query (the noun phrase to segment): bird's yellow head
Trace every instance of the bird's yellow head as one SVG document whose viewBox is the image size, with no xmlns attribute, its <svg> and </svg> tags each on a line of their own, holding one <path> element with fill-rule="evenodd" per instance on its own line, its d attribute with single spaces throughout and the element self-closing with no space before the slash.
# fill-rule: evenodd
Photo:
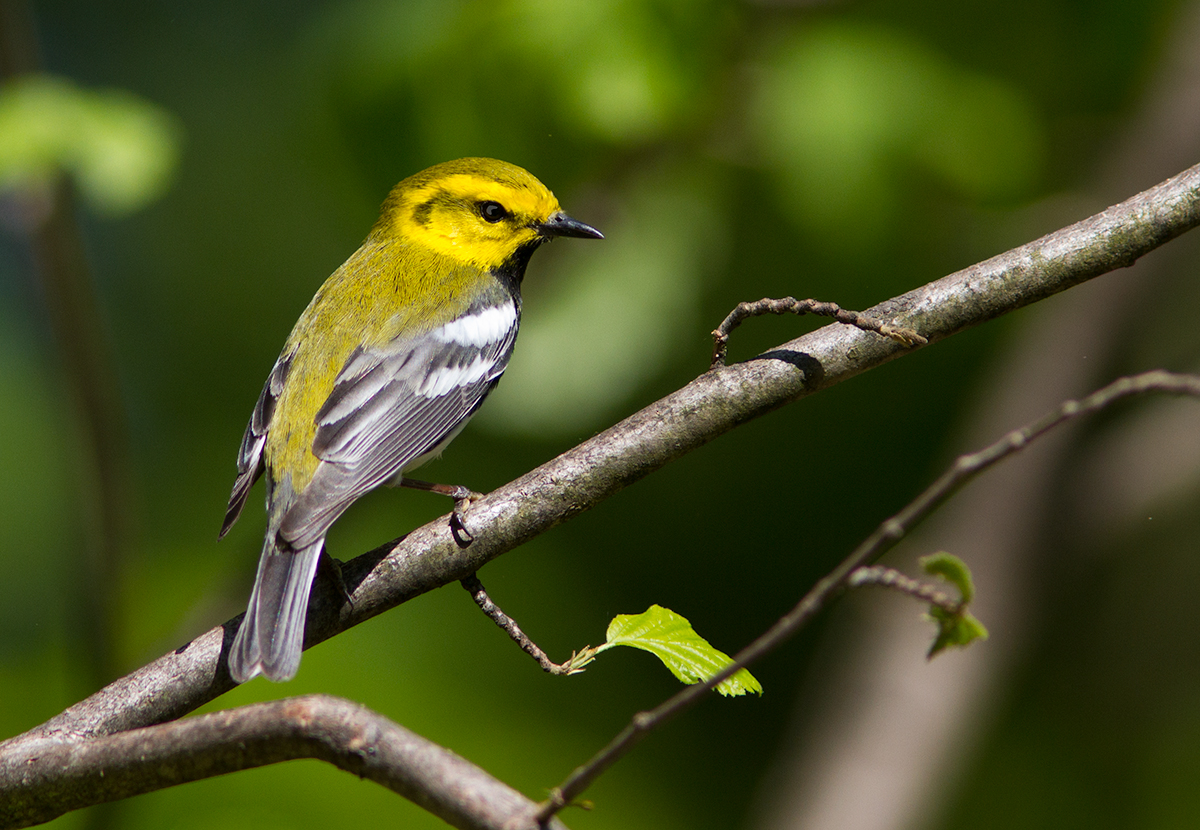
<svg viewBox="0 0 1200 830">
<path fill-rule="evenodd" d="M 466 158 L 435 165 L 398 183 L 383 205 L 381 216 L 371 234 L 379 241 L 403 239 L 468 265 L 486 270 L 500 267 L 555 236 L 603 238 L 597 230 L 564 214 L 552 192 L 528 171 L 506 162 L 485 158 Z"/>
</svg>

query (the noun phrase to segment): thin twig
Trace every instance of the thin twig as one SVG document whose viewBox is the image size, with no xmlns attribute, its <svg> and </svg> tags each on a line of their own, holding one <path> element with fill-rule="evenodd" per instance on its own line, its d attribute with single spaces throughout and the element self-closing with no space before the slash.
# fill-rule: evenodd
<svg viewBox="0 0 1200 830">
<path fill-rule="evenodd" d="M 555 675 L 569 675 L 581 672 L 585 664 L 591 661 L 590 650 L 585 650 L 585 658 L 580 660 L 580 655 L 573 653 L 570 659 L 562 664 L 555 663 L 523 632 L 515 621 L 504 613 L 492 600 L 475 573 L 460 581 L 463 587 L 469 592 L 480 609 L 513 639 L 522 649 L 536 660 L 545 672 Z"/>
<path fill-rule="evenodd" d="M 958 614 L 963 608 L 963 600 L 946 591 L 938 585 L 921 581 L 908 576 L 902 572 L 886 566 L 873 565 L 860 567 L 851 572 L 846 581 L 846 587 L 853 588 L 872 586 L 888 588 L 936 606 L 952 614 Z"/>
<path fill-rule="evenodd" d="M 700 701 L 709 690 L 778 647 L 812 620 L 846 586 L 851 573 L 882 556 L 951 495 L 987 468 L 1019 450 L 1058 425 L 1103 408 L 1122 398 L 1151 391 L 1200 397 L 1200 375 L 1185 375 L 1158 370 L 1120 379 L 1080 400 L 1068 400 L 1055 410 L 977 452 L 960 456 L 945 473 L 898 513 L 885 521 L 830 573 L 819 581 L 792 610 L 779 619 L 772 627 L 737 654 L 730 665 L 706 681 L 686 687 L 651 711 L 638 713 L 612 741 L 553 790 L 538 811 L 538 820 L 546 820 L 579 796 L 603 772 L 637 745 L 645 736 Z"/>
<path fill-rule="evenodd" d="M 794 314 L 798 315 L 811 314 L 830 317 L 841 323 L 879 334 L 910 348 L 917 345 L 924 345 L 928 342 L 926 338 L 911 329 L 896 326 L 862 313 L 844 309 L 835 303 L 819 301 L 812 299 L 797 300 L 791 296 L 780 299 L 766 298 L 752 302 L 743 302 L 734 308 L 712 333 L 714 344 L 710 370 L 725 366 L 729 336 L 746 318 L 771 314 Z"/>
</svg>

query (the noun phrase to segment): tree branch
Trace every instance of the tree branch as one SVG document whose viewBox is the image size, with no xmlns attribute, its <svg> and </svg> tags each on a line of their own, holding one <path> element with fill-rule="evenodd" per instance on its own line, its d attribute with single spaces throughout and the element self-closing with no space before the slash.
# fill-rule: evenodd
<svg viewBox="0 0 1200 830">
<path fill-rule="evenodd" d="M 0 807 L 0 827 L 24 827 L 44 822 L 80 807 L 125 798 L 200 779 L 299 758 L 316 758 L 397 792 L 455 827 L 485 830 L 535 830 L 535 803 L 460 757 L 356 703 L 330 696 L 315 695 L 257 704 L 86 741 L 60 743 L 23 762 L 20 784 L 5 787 Z"/>
<path fill-rule="evenodd" d="M 444 517 L 345 564 L 342 573 L 354 603 L 348 605 L 335 587 L 318 580 L 311 601 L 305 645 L 310 646 L 434 588 L 464 579 L 494 558 L 582 512 L 675 459 L 747 421 L 886 362 L 909 350 L 894 341 L 834 324 L 780 346 L 748 362 L 705 373 L 686 386 L 475 503 L 465 511 L 465 522 L 475 542 L 464 550 L 457 546 Z M 1200 169 L 1199 165 L 1093 217 L 876 306 L 865 313 L 921 332 L 931 343 L 1125 265 L 1200 223 Z M 19 783 L 27 760 L 55 750 L 60 742 L 102 736 L 178 718 L 232 688 L 224 657 L 240 616 L 117 681 L 30 732 L 0 744 L 0 794 Z"/>
</svg>

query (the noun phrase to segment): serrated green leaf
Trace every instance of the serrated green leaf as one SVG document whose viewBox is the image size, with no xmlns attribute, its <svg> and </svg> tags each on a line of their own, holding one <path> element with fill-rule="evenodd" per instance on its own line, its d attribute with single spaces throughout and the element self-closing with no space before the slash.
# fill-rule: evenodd
<svg viewBox="0 0 1200 830">
<path fill-rule="evenodd" d="M 969 569 L 961 559 L 947 552 L 942 551 L 921 557 L 918 561 L 926 573 L 940 577 L 954 585 L 959 591 L 963 605 L 968 604 L 972 601 L 974 594 L 974 588 L 972 579 Z"/>
<path fill-rule="evenodd" d="M 982 623 L 969 612 L 965 610 L 953 613 L 937 606 L 931 606 L 928 617 L 938 625 L 938 633 L 927 655 L 929 659 L 948 647 L 963 647 L 977 639 L 987 639 L 988 633 Z"/>
<path fill-rule="evenodd" d="M 662 606 L 652 605 L 646 612 L 636 615 L 619 615 L 612 620 L 607 630 L 607 642 L 596 650 L 601 651 L 619 645 L 634 647 L 655 654 L 682 683 L 693 684 L 708 679 L 732 663 L 731 658 L 714 647 L 696 633 L 687 619 Z M 716 690 L 726 696 L 750 693 L 762 694 L 762 686 L 749 671 L 744 668 L 716 686 Z"/>
</svg>

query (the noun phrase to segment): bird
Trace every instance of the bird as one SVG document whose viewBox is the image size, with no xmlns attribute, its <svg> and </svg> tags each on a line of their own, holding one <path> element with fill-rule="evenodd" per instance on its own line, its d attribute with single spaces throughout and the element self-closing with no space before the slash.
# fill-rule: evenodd
<svg viewBox="0 0 1200 830">
<path fill-rule="evenodd" d="M 290 334 L 261 391 L 238 451 L 236 476 L 219 536 L 223 539 L 240 516 L 254 482 L 266 475 L 267 527 L 254 586 L 227 660 L 231 678 L 241 684 L 260 674 L 277 683 L 294 677 L 299 667 L 309 595 L 329 528 L 356 499 L 381 485 L 412 486 L 463 498 L 469 489 L 414 481 L 407 474 L 438 454 L 456 437 L 499 381 L 512 354 L 521 318 L 521 284 L 532 252 L 555 237 L 604 238 L 598 230 L 565 214 L 551 191 L 525 169 L 493 158 L 464 158 L 435 165 L 402 181 L 390 191 L 366 240 L 321 286 Z"/>
</svg>

